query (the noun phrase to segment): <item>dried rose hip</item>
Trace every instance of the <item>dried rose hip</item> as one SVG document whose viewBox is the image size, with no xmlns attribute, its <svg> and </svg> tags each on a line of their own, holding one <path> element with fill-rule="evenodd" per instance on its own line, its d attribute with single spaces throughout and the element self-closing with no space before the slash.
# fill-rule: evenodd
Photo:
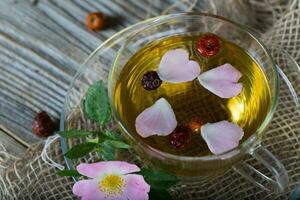
<svg viewBox="0 0 300 200">
<path fill-rule="evenodd" d="M 190 135 L 190 131 L 188 127 L 184 126 L 177 126 L 175 130 L 167 137 L 169 137 L 169 141 L 172 146 L 177 149 L 183 148 L 187 143 L 189 141 Z"/>
<path fill-rule="evenodd" d="M 158 75 L 156 71 L 150 71 L 146 73 L 145 73 L 142 78 L 142 82 L 141 80 L 142 86 L 145 88 L 143 89 L 149 90 L 153 90 L 157 88 L 161 85 L 162 82 Z"/>
<path fill-rule="evenodd" d="M 38 136 L 42 137 L 46 137 L 50 135 L 54 132 L 55 128 L 55 124 L 54 123 L 45 111 L 42 111 L 38 113 L 37 114 L 34 118 L 32 124 L 33 133 Z"/>
<path fill-rule="evenodd" d="M 104 26 L 104 22 L 105 22 L 104 16 L 103 14 L 98 12 L 93 12 L 95 13 L 89 13 L 86 18 L 86 25 L 88 29 L 93 31 L 97 31 L 101 30 Z"/>
<path fill-rule="evenodd" d="M 197 132 L 197 133 L 199 132 L 202 125 L 204 124 L 202 120 L 200 119 L 202 118 L 196 117 L 193 118 L 189 121 L 188 126 L 193 132 Z"/>
<path fill-rule="evenodd" d="M 210 57 L 215 55 L 219 52 L 220 48 L 220 42 L 219 37 L 213 34 L 206 34 L 202 36 L 198 39 L 196 46 L 197 49 L 200 54 L 205 57 Z"/>
</svg>

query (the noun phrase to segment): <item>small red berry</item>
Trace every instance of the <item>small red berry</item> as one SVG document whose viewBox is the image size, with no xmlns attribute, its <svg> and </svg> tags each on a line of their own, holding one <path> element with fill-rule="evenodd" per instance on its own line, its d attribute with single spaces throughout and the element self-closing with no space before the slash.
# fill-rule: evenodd
<svg viewBox="0 0 300 200">
<path fill-rule="evenodd" d="M 196 117 L 194 118 L 193 118 L 189 121 L 188 126 L 193 132 L 198 133 L 200 132 L 200 129 L 203 124 L 203 121 L 200 119 L 202 118 Z"/>
<path fill-rule="evenodd" d="M 162 82 L 158 75 L 156 71 L 150 71 L 146 72 L 143 76 L 141 81 L 142 85 L 145 88 L 143 89 L 149 90 L 153 90 L 157 88 L 161 85 Z"/>
<path fill-rule="evenodd" d="M 220 42 L 219 37 L 213 34 L 206 34 L 202 36 L 198 39 L 196 46 L 197 49 L 200 54 L 205 57 L 210 57 L 215 55 L 219 52 L 220 48 Z"/>
<path fill-rule="evenodd" d="M 94 31 L 98 31 L 102 29 L 103 29 L 103 28 L 105 24 L 105 19 L 103 14 L 99 12 L 92 12 L 94 13 L 89 13 L 86 17 L 86 25 L 89 30 Z"/>
<path fill-rule="evenodd" d="M 169 141 L 172 146 L 177 149 L 183 148 L 188 142 L 190 137 L 190 131 L 188 127 L 184 126 L 177 126 L 175 130 L 167 137 L 169 137 Z"/>
<path fill-rule="evenodd" d="M 45 111 L 42 111 L 38 113 L 37 114 L 34 118 L 32 124 L 33 133 L 38 136 L 42 137 L 46 137 L 50 135 L 54 132 L 55 128 L 55 124 L 54 123 Z"/>
</svg>

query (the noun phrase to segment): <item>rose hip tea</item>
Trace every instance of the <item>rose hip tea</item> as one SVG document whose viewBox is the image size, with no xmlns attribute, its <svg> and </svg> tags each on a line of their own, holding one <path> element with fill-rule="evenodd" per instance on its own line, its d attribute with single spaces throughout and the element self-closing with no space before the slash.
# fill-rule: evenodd
<svg viewBox="0 0 300 200">
<path fill-rule="evenodd" d="M 236 147 L 254 133 L 264 120 L 270 108 L 271 100 L 270 90 L 265 75 L 254 59 L 240 47 L 213 34 L 206 33 L 192 36 L 174 36 L 150 43 L 135 53 L 124 67 L 116 84 L 114 95 L 114 103 L 121 119 L 130 132 L 143 139 L 145 143 L 154 148 L 167 153 L 184 156 L 203 156 L 223 153 Z"/>
</svg>

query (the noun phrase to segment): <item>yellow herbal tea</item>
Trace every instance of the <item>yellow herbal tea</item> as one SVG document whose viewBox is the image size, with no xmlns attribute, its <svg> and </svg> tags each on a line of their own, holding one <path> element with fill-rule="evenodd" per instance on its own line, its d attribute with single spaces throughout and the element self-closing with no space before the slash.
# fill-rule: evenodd
<svg viewBox="0 0 300 200">
<path fill-rule="evenodd" d="M 163 96 L 171 105 L 177 118 L 178 125 L 191 125 L 191 121 L 195 119 L 199 120 L 203 123 L 211 123 L 226 120 L 237 123 L 244 131 L 243 141 L 253 134 L 263 121 L 269 111 L 271 102 L 270 90 L 265 75 L 255 60 L 248 55 L 243 49 L 236 45 L 221 38 L 220 41 L 221 48 L 217 55 L 208 58 L 200 55 L 195 46 L 200 35 L 195 36 L 174 36 L 150 43 L 135 53 L 124 67 L 116 84 L 114 95 L 114 100 L 115 106 L 123 122 L 132 134 L 137 134 L 135 127 L 135 121 L 137 116 L 148 107 L 154 104 L 155 101 Z M 167 51 L 179 48 L 185 48 L 189 53 L 190 59 L 199 62 L 201 73 L 224 64 L 229 63 L 241 72 L 242 76 L 239 82 L 243 84 L 242 92 L 238 96 L 228 99 L 224 99 L 215 95 L 200 85 L 197 79 L 183 83 L 173 83 L 163 82 L 156 90 L 145 90 L 140 82 L 145 72 L 157 70 L 162 57 Z M 186 145 L 182 148 L 178 149 L 171 145 L 167 136 L 153 136 L 142 139 L 150 146 L 168 153 L 185 156 L 205 156 L 211 154 L 205 142 L 202 138 L 199 130 L 191 133 L 190 137 Z"/>
</svg>

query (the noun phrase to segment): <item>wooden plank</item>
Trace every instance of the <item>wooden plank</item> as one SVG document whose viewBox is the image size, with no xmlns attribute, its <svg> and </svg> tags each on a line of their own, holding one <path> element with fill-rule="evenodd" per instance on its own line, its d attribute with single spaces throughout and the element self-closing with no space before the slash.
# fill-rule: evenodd
<svg viewBox="0 0 300 200">
<path fill-rule="evenodd" d="M 13 131 L 15 136 L 27 144 L 31 144 L 42 139 L 33 135 L 31 129 L 32 120 L 35 114 L 40 110 L 44 110 L 50 114 L 52 118 L 58 119 L 62 109 L 65 95 L 72 78 L 85 58 L 100 44 L 115 33 L 130 25 L 149 17 L 161 14 L 162 10 L 166 8 L 177 0 L 170 0 L 163 1 L 155 0 L 143 0 L 139 1 L 131 0 L 126 1 L 122 0 L 113 0 L 109 1 L 105 0 L 70 0 L 65 1 L 57 0 L 47 0 L 37 1 L 35 5 L 32 4 L 32 0 L 0 0 L 0 7 L 0 121 L 0 125 L 5 128 Z M 87 30 L 85 24 L 85 18 L 88 12 L 102 11 L 107 17 L 107 28 L 99 32 L 92 32 Z"/>
<path fill-rule="evenodd" d="M 1 72 L 0 79 L 0 124 L 5 127 L 15 132 L 16 136 L 20 138 L 27 143 L 31 143 L 41 140 L 32 134 L 31 127 L 31 123 L 35 113 L 41 110 L 45 110 L 54 118 L 58 119 L 61 111 L 66 91 L 71 80 L 80 64 L 91 51 L 91 48 L 88 48 L 78 40 L 72 37 L 63 29 L 35 7 L 28 2 L 24 1 L 19 1 L 15 4 L 8 0 L 0 1 L 0 68 Z"/>
<path fill-rule="evenodd" d="M 12 164 L 15 160 L 24 156 L 27 147 L 19 143 L 20 142 L 16 140 L 8 135 L 8 133 L 3 131 L 0 126 L 0 175 L 7 167 L 11 167 Z"/>
<path fill-rule="evenodd" d="M 47 111 L 53 118 L 58 119 L 63 105 L 65 95 L 69 84 L 80 65 L 87 56 L 102 42 L 119 30 L 146 17 L 145 12 L 148 2 L 144 1 L 140 2 L 138 6 L 129 7 L 133 1 L 128 4 L 118 0 L 110 1 L 96 1 L 92 0 L 84 1 L 79 0 L 71 1 L 62 1 L 58 0 L 46 1 L 38 1 L 34 7 L 30 1 L 18 0 L 0 0 L 0 68 L 1 72 L 0 79 L 0 124 L 10 130 L 14 131 L 16 136 L 20 138 L 27 143 L 31 143 L 41 140 L 31 133 L 31 122 L 34 116 L 38 111 L 43 110 Z M 109 21 L 113 25 L 102 31 L 96 33 L 88 31 L 85 26 L 85 18 L 87 14 L 93 11 L 100 11 L 105 13 Z"/>
<path fill-rule="evenodd" d="M 25 150 L 26 152 L 26 147 L 22 145 L 17 141 L 11 137 L 9 136 L 4 132 L 0 129 L 0 145 L 1 145 L 3 145 L 3 148 L 2 146 L 0 146 L 0 148 L 2 151 L 4 146 L 6 152 L 9 154 L 16 157 L 20 157 L 24 156 Z M 1 154 L 0 156 L 1 158 Z"/>
</svg>

